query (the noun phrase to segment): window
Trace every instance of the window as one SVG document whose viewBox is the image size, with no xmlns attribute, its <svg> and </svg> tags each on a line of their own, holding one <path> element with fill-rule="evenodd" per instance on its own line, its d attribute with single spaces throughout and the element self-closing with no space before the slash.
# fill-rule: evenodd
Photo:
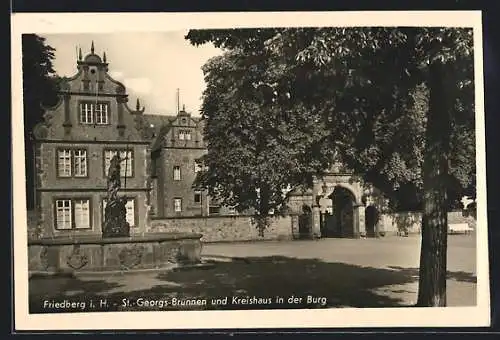
<svg viewBox="0 0 500 340">
<path fill-rule="evenodd" d="M 179 139 L 182 140 L 191 140 L 191 132 L 188 130 L 181 130 L 179 133 Z"/>
<path fill-rule="evenodd" d="M 74 216 L 75 228 L 78 229 L 86 229 L 90 227 L 90 207 L 89 200 L 75 200 L 74 203 Z"/>
<path fill-rule="evenodd" d="M 130 227 L 136 227 L 135 220 L 136 220 L 135 215 L 135 198 L 127 198 L 127 201 L 125 206 L 126 208 L 126 220 L 129 224 Z M 105 216 L 105 210 L 107 202 L 107 200 L 103 198 L 102 207 L 103 210 L 102 215 L 102 219 L 104 222 Z"/>
<path fill-rule="evenodd" d="M 58 173 L 60 177 L 71 177 L 71 150 L 59 150 L 58 153 Z"/>
<path fill-rule="evenodd" d="M 128 150 L 122 149 L 124 150 L 104 150 L 104 173 L 107 177 L 111 159 L 113 156 L 119 153 L 119 157 L 121 158 L 120 167 L 121 167 L 120 171 L 121 177 L 133 177 L 133 150 Z"/>
<path fill-rule="evenodd" d="M 180 181 L 181 179 L 181 171 L 180 166 L 174 166 L 173 171 L 173 176 L 175 181 Z"/>
<path fill-rule="evenodd" d="M 109 103 L 97 102 L 80 102 L 80 124 L 92 124 L 101 125 L 105 125 L 109 124 Z"/>
<path fill-rule="evenodd" d="M 56 229 L 72 229 L 72 217 L 71 200 L 57 200 L 56 203 Z"/>
<path fill-rule="evenodd" d="M 57 151 L 57 161 L 58 177 L 86 177 L 88 169 L 87 155 L 87 151 L 84 149 L 61 149 Z"/>
<path fill-rule="evenodd" d="M 87 176 L 87 154 L 86 150 L 74 150 L 74 173 L 75 177 L 82 177 Z"/>
<path fill-rule="evenodd" d="M 197 161 L 195 161 L 194 166 L 194 172 L 197 173 L 202 170 L 202 166 L 201 162 Z"/>
<path fill-rule="evenodd" d="M 58 230 L 85 229 L 91 229 L 90 218 L 90 199 L 59 199 L 55 201 L 56 218 L 55 221 L 56 223 L 55 228 Z"/>
<path fill-rule="evenodd" d="M 199 203 L 197 204 L 201 203 L 202 199 L 202 196 L 200 191 L 195 191 L 194 196 L 194 203 Z"/>
<path fill-rule="evenodd" d="M 104 103 L 98 103 L 96 107 L 96 124 L 101 125 L 109 124 L 108 123 L 108 105 Z"/>
<path fill-rule="evenodd" d="M 93 124 L 93 104 L 89 103 L 81 103 L 80 106 L 80 123 L 85 124 Z"/>
<path fill-rule="evenodd" d="M 182 199 L 180 198 L 174 198 L 174 211 L 177 212 L 181 212 L 182 210 Z"/>
</svg>

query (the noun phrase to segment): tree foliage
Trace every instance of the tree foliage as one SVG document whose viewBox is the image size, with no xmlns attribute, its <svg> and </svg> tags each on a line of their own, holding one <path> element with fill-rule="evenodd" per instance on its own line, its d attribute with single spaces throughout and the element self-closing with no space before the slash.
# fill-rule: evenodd
<svg viewBox="0 0 500 340">
<path fill-rule="evenodd" d="M 321 140 L 323 144 L 307 160 L 303 158 L 294 163 L 287 153 L 276 153 L 283 156 L 278 164 L 292 166 L 296 175 L 282 177 L 280 187 L 274 188 L 277 192 L 288 185 L 303 184 L 295 178 L 310 178 L 311 172 L 304 171 L 304 166 L 317 165 L 329 166 L 329 161 L 325 158 L 337 153 L 347 166 L 363 176 L 364 180 L 373 183 L 389 197 L 394 208 L 401 210 L 422 208 L 422 170 L 429 91 L 426 81 L 430 63 L 436 61 L 453 63 L 456 104 L 450 141 L 453 149 L 450 153 L 449 204 L 455 206 L 462 194 L 472 192 L 475 164 L 472 51 L 471 30 L 440 28 L 285 28 L 277 29 L 194 30 L 185 37 L 196 45 L 209 42 L 226 50 L 226 54 L 207 64 L 204 70 L 208 87 L 202 112 L 208 123 L 207 130 L 221 123 L 225 131 L 244 130 L 252 136 L 259 135 L 249 118 L 265 115 L 267 124 L 275 116 L 293 137 L 299 125 L 294 120 L 313 125 L 301 133 L 308 134 L 310 142 Z M 213 171 L 228 161 L 216 158 L 223 148 L 233 149 L 222 141 L 218 148 L 208 147 Z M 239 101 L 245 105 L 251 101 L 255 107 L 244 114 L 248 126 L 239 125 L 241 110 L 229 107 Z M 221 177 L 212 172 L 203 179 L 207 183 Z M 209 141 L 226 136 L 208 132 L 206 136 Z M 218 105 L 224 101 L 230 105 L 221 110 Z M 287 139 L 277 143 L 287 149 Z M 268 150 L 275 156 L 276 143 Z M 274 136 L 273 131 L 264 131 L 265 136 Z M 216 121 L 209 118 L 216 115 L 221 119 Z M 321 173 L 321 168 L 315 167 L 315 173 Z M 274 169 L 271 162 L 266 171 Z M 247 138 L 248 146 L 255 142 Z M 221 190 L 222 196 L 231 192 Z M 291 150 L 300 146 L 290 145 Z M 215 97 L 217 102 L 208 103 Z M 324 127 L 329 131 L 325 136 Z M 252 164 L 249 173 L 255 168 Z"/>
<path fill-rule="evenodd" d="M 57 91 L 57 76 L 53 66 L 54 55 L 55 49 L 46 43 L 44 38 L 35 34 L 24 34 L 22 37 L 22 57 L 23 79 L 23 93 L 25 116 L 25 127 L 31 130 L 35 124 L 41 120 L 43 112 L 42 105 L 47 105 L 55 104 L 57 100 L 56 89 Z"/>
<path fill-rule="evenodd" d="M 272 173 L 294 165 L 298 170 L 293 176 L 283 177 L 281 183 L 293 184 L 294 178 L 300 178 L 301 167 L 316 164 L 328 165 L 323 149 L 307 158 L 295 158 L 297 165 L 284 162 L 291 154 L 277 155 L 282 144 L 259 144 L 261 133 L 268 134 L 272 132 L 261 128 L 263 119 L 273 123 L 277 112 L 288 112 L 287 120 L 281 123 L 292 130 L 298 130 L 290 117 L 306 115 L 307 122 L 315 122 L 307 132 L 313 141 L 323 140 L 347 166 L 380 189 L 395 202 L 410 201 L 400 194 L 413 196 L 423 210 L 421 260 L 418 304 L 422 306 L 446 306 L 447 209 L 465 192 L 475 189 L 473 53 L 472 29 L 462 28 L 393 27 L 358 28 L 302 28 L 190 31 L 186 37 L 195 45 L 209 42 L 228 51 L 219 61 L 218 73 L 237 88 L 218 88 L 228 91 L 222 95 L 225 103 L 235 102 L 237 106 L 232 108 L 214 103 L 203 107 L 203 115 L 209 118 L 207 129 L 212 129 L 210 117 L 220 115 L 234 126 L 238 126 L 237 114 L 244 105 L 252 104 L 246 108 L 245 148 L 260 145 L 271 157 L 256 158 L 257 163 L 251 163 L 250 168 L 260 172 L 260 161 L 269 161 L 267 170 Z M 250 82 L 233 77 L 219 62 L 225 58 L 236 58 L 246 67 L 237 74 Z M 266 89 L 265 101 L 246 101 L 237 93 L 249 93 L 255 84 Z M 207 173 L 212 183 L 226 174 L 222 169 L 229 163 L 222 156 Z M 218 152 L 232 148 L 221 144 L 215 149 L 209 144 L 209 159 L 214 160 Z M 232 192 L 225 183 L 220 183 L 224 197 Z M 278 159 L 279 169 L 269 159 Z M 204 103 L 213 102 L 207 95 Z M 207 81 L 210 87 L 213 80 L 209 77 Z M 215 138 L 208 132 L 207 139 Z M 235 175 L 234 183 L 241 178 Z"/>
<path fill-rule="evenodd" d="M 31 208 L 33 204 L 33 155 L 31 139 L 31 133 L 36 124 L 42 120 L 44 112 L 42 106 L 49 106 L 57 103 L 57 82 L 58 78 L 55 72 L 53 65 L 54 55 L 55 49 L 47 45 L 44 38 L 35 34 L 23 34 L 22 41 L 23 98 L 24 120 L 25 146 L 26 173 L 27 175 L 26 188 L 27 190 L 28 208 Z"/>
<path fill-rule="evenodd" d="M 311 186 L 313 177 L 319 174 L 331 164 L 334 152 L 328 144 L 328 131 L 323 121 L 321 112 L 308 110 L 305 105 L 276 105 L 272 102 L 276 100 L 269 84 L 274 81 L 275 73 L 265 52 L 259 55 L 254 53 L 251 61 L 242 49 L 229 51 L 209 61 L 204 67 L 206 86 L 202 108 L 202 116 L 206 120 L 205 137 L 208 143 L 208 154 L 202 159 L 209 171 L 201 172 L 196 184 L 207 187 L 212 195 L 227 205 L 235 206 L 239 211 L 251 209 L 265 217 L 272 209 L 277 212 L 285 207 L 286 191 L 291 186 Z"/>
</svg>

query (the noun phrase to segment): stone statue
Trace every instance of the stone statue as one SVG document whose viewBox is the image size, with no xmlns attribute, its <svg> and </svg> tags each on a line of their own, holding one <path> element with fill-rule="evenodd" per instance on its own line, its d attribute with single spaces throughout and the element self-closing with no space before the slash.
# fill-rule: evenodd
<svg viewBox="0 0 500 340">
<path fill-rule="evenodd" d="M 118 190 L 121 188 L 121 160 L 118 155 L 114 155 L 111 160 L 108 170 L 107 185 L 108 190 L 107 195 L 108 202 L 110 202 L 117 199 Z"/>
<path fill-rule="evenodd" d="M 121 187 L 121 166 L 120 164 L 122 160 L 118 155 L 114 155 L 111 160 L 108 170 L 107 185 L 107 203 L 105 209 L 105 215 L 102 234 L 103 237 L 130 237 L 130 227 L 126 219 L 126 204 L 127 200 L 126 197 L 119 197 L 118 192 Z"/>
</svg>

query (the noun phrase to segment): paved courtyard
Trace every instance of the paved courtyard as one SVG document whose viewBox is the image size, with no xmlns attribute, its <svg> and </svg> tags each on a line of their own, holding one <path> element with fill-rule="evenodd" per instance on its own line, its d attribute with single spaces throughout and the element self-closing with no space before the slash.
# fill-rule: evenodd
<svg viewBox="0 0 500 340">
<path fill-rule="evenodd" d="M 391 307 L 411 305 L 416 302 L 417 290 L 420 240 L 418 236 L 404 237 L 389 237 L 377 239 L 330 239 L 276 242 L 227 243 L 205 244 L 202 253 L 209 266 L 162 272 L 146 272 L 138 274 L 98 276 L 71 278 L 41 278 L 30 280 L 30 308 L 32 312 L 48 312 L 42 305 L 44 300 L 58 300 L 69 299 L 75 301 L 107 298 L 115 304 L 111 310 L 176 309 L 217 309 L 363 307 Z M 450 235 L 448 253 L 448 306 L 469 306 L 476 304 L 476 251 L 474 235 Z M 139 306 L 135 302 L 140 298 L 146 301 L 159 301 L 177 299 L 177 306 Z M 195 303 L 195 299 L 206 299 L 206 304 Z M 133 301 L 125 307 L 124 298 Z M 278 304 L 275 297 L 280 297 L 285 300 Z M 230 302 L 223 303 L 226 296 Z"/>
</svg>

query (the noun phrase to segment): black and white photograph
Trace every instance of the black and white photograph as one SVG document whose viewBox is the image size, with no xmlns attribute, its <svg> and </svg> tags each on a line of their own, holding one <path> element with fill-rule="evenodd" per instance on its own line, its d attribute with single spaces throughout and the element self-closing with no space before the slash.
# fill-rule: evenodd
<svg viewBox="0 0 500 340">
<path fill-rule="evenodd" d="M 24 14 L 13 16 L 13 72 L 14 264 L 16 328 L 20 329 L 150 329 L 429 326 L 489 326 L 489 297 L 481 12 L 379 12 L 282 13 Z"/>
</svg>

